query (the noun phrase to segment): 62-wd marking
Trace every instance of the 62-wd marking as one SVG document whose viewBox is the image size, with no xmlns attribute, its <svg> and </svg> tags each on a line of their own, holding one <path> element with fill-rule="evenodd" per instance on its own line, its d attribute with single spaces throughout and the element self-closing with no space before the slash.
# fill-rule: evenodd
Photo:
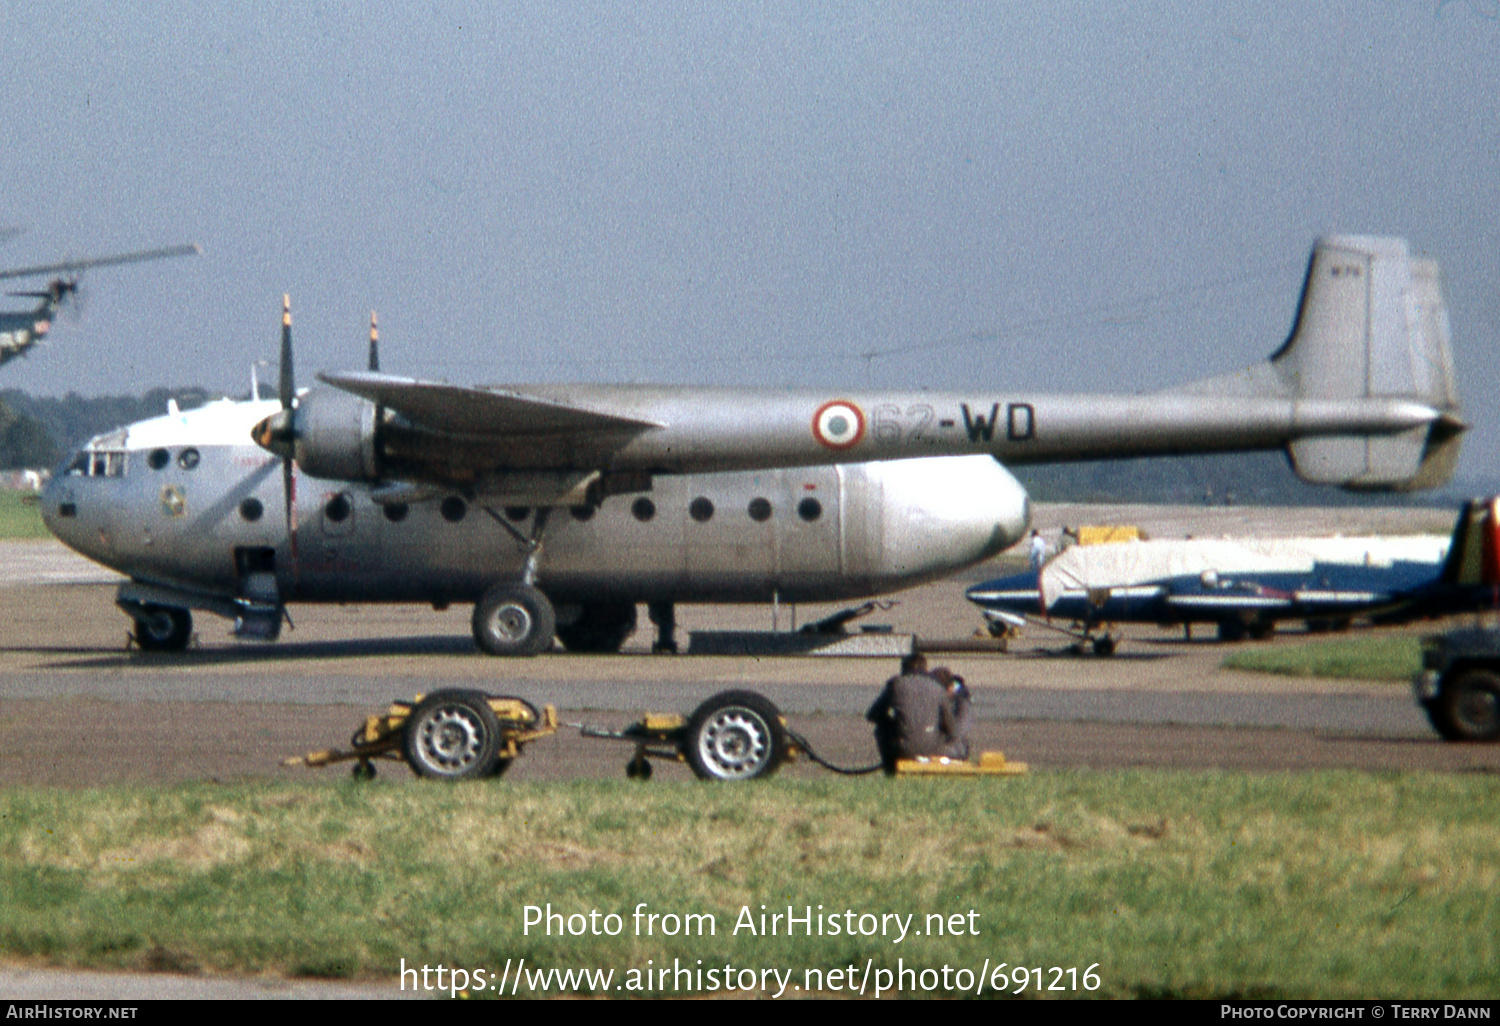
<svg viewBox="0 0 1500 1026">
<path fill-rule="evenodd" d="M 819 443 L 833 450 L 845 450 L 859 442 L 864 436 L 866 424 L 864 414 L 856 404 L 844 400 L 836 400 L 823 404 L 815 413 L 812 422 L 813 435 Z"/>
</svg>

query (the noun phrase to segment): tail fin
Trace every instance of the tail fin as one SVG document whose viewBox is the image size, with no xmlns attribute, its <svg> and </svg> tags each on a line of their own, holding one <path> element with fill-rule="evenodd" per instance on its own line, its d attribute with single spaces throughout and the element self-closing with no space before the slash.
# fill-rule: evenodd
<svg viewBox="0 0 1500 1026">
<path fill-rule="evenodd" d="M 1469 587 L 1500 584 L 1500 516 L 1500 496 L 1487 499 L 1474 499 L 1466 502 L 1458 518 L 1442 574 L 1442 579 L 1446 584 Z"/>
<path fill-rule="evenodd" d="M 1436 262 L 1411 256 L 1405 240 L 1364 236 L 1334 236 L 1319 241 L 1311 256 L 1296 321 L 1287 342 L 1265 362 L 1241 372 L 1188 386 L 1193 393 L 1326 401 L 1376 399 L 1407 399 L 1431 408 L 1437 416 L 1432 423 L 1384 436 L 1345 435 L 1308 437 L 1293 441 L 1286 450 L 1296 473 L 1305 481 L 1362 489 L 1411 490 L 1438 486 L 1449 480 L 1456 464 L 1463 429 L 1451 353 L 1449 322 Z"/>
</svg>

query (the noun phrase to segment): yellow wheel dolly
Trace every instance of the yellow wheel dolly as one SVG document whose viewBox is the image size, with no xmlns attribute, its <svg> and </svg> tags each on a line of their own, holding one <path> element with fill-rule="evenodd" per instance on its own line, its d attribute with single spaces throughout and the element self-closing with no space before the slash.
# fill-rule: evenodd
<svg viewBox="0 0 1500 1026">
<path fill-rule="evenodd" d="M 538 707 L 520 698 L 449 688 L 406 702 L 395 701 L 384 714 L 368 716 L 352 736 L 349 750 L 325 750 L 283 760 L 283 765 L 317 767 L 352 761 L 356 779 L 372 779 L 376 776 L 375 759 L 406 761 L 419 776 L 452 780 L 500 776 L 530 741 L 554 735 L 561 725 L 554 706 Z M 819 757 L 804 737 L 790 728 L 777 707 L 766 697 L 748 689 L 716 693 L 688 715 L 649 713 L 621 731 L 571 723 L 586 737 L 628 741 L 637 749 L 625 768 L 628 777 L 645 781 L 651 777 L 653 758 L 685 762 L 700 779 L 725 781 L 748 780 L 772 775 L 781 764 L 805 756 L 825 768 L 848 775 L 880 771 L 882 764 L 853 768 L 839 767 Z M 925 757 L 897 762 L 897 776 L 970 776 L 1015 775 L 1027 772 L 1026 764 L 1007 761 L 1001 752 L 984 752 L 978 761 Z"/>
</svg>

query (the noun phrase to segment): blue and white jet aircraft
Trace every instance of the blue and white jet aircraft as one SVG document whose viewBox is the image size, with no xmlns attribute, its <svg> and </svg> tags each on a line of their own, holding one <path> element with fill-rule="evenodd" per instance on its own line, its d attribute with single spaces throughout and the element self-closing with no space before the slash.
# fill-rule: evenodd
<svg viewBox="0 0 1500 1026">
<path fill-rule="evenodd" d="M 1117 624 L 1215 625 L 1221 641 L 1269 637 L 1279 621 L 1304 620 L 1314 629 L 1346 624 L 1358 617 L 1388 623 L 1500 606 L 1500 535 L 1496 534 L 1498 497 L 1467 502 L 1450 537 L 1144 541 L 1072 546 L 1048 562 L 1041 569 L 984 582 L 967 589 L 966 596 L 981 607 L 993 634 L 1004 634 L 1029 622 L 1059 622 L 1101 656 L 1114 653 Z"/>
</svg>

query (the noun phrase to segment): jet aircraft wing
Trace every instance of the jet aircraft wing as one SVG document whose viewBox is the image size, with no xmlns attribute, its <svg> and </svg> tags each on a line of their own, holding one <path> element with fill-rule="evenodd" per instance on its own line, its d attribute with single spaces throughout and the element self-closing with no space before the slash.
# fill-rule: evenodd
<svg viewBox="0 0 1500 1026">
<path fill-rule="evenodd" d="M 512 391 L 460 386 L 365 372 L 319 374 L 320 381 L 369 400 L 400 414 L 415 426 L 447 433 L 466 435 L 534 435 L 569 433 L 622 432 L 635 433 L 665 426 L 660 423 L 598 412 Z"/>
</svg>

